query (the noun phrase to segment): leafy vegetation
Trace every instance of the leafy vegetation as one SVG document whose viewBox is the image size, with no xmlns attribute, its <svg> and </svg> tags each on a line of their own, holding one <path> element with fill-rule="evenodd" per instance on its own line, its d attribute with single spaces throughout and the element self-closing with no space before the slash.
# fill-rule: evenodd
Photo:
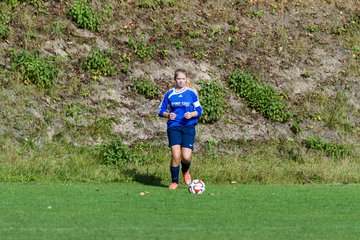
<svg viewBox="0 0 360 240">
<path fill-rule="evenodd" d="M 330 143 L 318 137 L 314 137 L 310 136 L 305 140 L 306 147 L 310 149 L 318 150 L 335 157 L 340 158 L 345 156 L 350 153 L 350 148 L 344 144 Z"/>
<path fill-rule="evenodd" d="M 219 82 L 214 80 L 210 81 L 203 81 L 198 82 L 201 89 L 199 95 L 199 99 L 202 105 L 203 111 L 200 121 L 204 123 L 212 123 L 220 120 L 224 113 L 225 109 L 225 99 L 226 91 L 223 85 Z"/>
<path fill-rule="evenodd" d="M 10 27 L 2 22 L 0 22 L 0 38 L 6 38 L 10 31 Z"/>
<path fill-rule="evenodd" d="M 13 66 L 14 70 L 20 71 L 24 83 L 27 84 L 32 83 L 38 86 L 43 87 L 48 87 L 53 84 L 59 73 L 59 70 L 55 67 L 53 58 L 48 56 L 42 57 L 38 51 L 31 52 L 25 51 L 21 51 L 17 52 L 12 50 L 10 51 L 12 58 Z"/>
<path fill-rule="evenodd" d="M 90 72 L 92 76 L 93 75 L 98 76 L 96 75 L 105 76 L 112 76 L 116 74 L 117 70 L 117 69 L 112 62 L 113 61 L 109 58 L 108 54 L 100 50 L 96 50 L 91 52 L 89 56 L 85 61 L 83 64 L 84 68 Z"/>
<path fill-rule="evenodd" d="M 137 6 L 143 8 L 147 8 L 153 10 L 154 10 L 163 4 L 171 4 L 176 0 L 141 0 L 137 1 Z"/>
<path fill-rule="evenodd" d="M 129 45 L 134 52 L 140 59 L 145 60 L 149 60 L 153 58 L 155 54 L 155 50 L 153 45 L 149 44 L 145 39 L 146 38 L 142 37 L 140 39 L 132 38 L 134 37 L 129 37 L 128 42 Z"/>
<path fill-rule="evenodd" d="M 309 32 L 312 33 L 318 32 L 319 31 L 319 27 L 315 24 L 314 23 L 310 23 L 303 26 L 303 28 Z"/>
<path fill-rule="evenodd" d="M 131 85 L 133 89 L 135 92 L 144 96 L 147 98 L 152 99 L 158 96 L 159 94 L 159 90 L 158 86 L 149 79 L 144 77 L 140 78 L 134 78 L 136 77 L 132 78 Z"/>
<path fill-rule="evenodd" d="M 119 167 L 123 166 L 130 162 L 132 159 L 131 155 L 131 151 L 128 146 L 124 144 L 121 140 L 122 139 L 115 139 L 113 140 L 108 142 L 104 142 L 98 147 L 99 151 L 99 155 L 102 162 L 102 163 L 112 165 Z"/>
<path fill-rule="evenodd" d="M 295 120 L 291 126 L 290 129 L 294 134 L 296 134 L 300 133 L 301 129 L 299 121 Z"/>
<path fill-rule="evenodd" d="M 64 34 L 65 28 L 64 24 L 63 24 L 60 22 L 54 22 L 51 27 L 51 34 L 55 37 L 59 38 L 63 36 Z"/>
<path fill-rule="evenodd" d="M 101 18 L 96 11 L 92 9 L 89 5 L 87 0 L 77 0 L 70 6 L 69 10 L 69 14 L 74 21 L 81 27 L 92 31 L 97 31 L 99 28 L 101 24 Z"/>
<path fill-rule="evenodd" d="M 26 3 L 32 5 L 37 8 L 39 9 L 44 8 L 44 1 L 42 0 L 10 0 L 8 1 L 11 7 L 16 7 L 21 3 Z"/>
<path fill-rule="evenodd" d="M 212 182 L 269 183 L 359 183 L 359 161 L 360 113 L 357 99 L 360 57 L 359 32 L 360 17 L 354 1 L 185 1 L 164 0 L 118 1 L 71 0 L 67 1 L 10 0 L 0 2 L 0 130 L 0 179 L 4 181 L 69 181 L 102 182 L 126 181 L 139 179 L 168 181 L 168 163 L 170 156 L 164 129 L 158 126 L 164 122 L 153 114 L 160 100 L 159 89 L 168 89 L 174 68 L 186 68 L 195 82 L 201 79 L 217 79 L 201 86 L 200 95 L 204 112 L 201 122 L 213 124 L 199 124 L 192 170 L 196 176 Z M 118 136 L 127 151 L 113 151 L 109 162 L 118 157 L 121 163 L 104 164 L 95 147 L 106 143 L 110 145 L 114 136 Z M 322 146 L 314 150 L 304 143 L 307 136 L 327 136 L 327 141 L 312 143 Z M 343 155 L 343 148 L 336 146 L 338 139 L 346 139 L 345 147 L 352 149 Z M 252 73 L 238 71 L 235 75 L 234 69 L 252 69 Z M 243 109 L 242 100 L 250 107 Z M 244 99 L 233 98 L 235 93 Z M 147 98 L 138 97 L 134 92 Z"/>
<path fill-rule="evenodd" d="M 9 35 L 10 31 L 10 25 L 9 27 L 10 17 L 8 15 L 4 14 L 0 14 L 0 39 L 6 38 Z"/>
<path fill-rule="evenodd" d="M 274 121 L 280 122 L 284 122 L 288 120 L 291 115 L 287 107 L 284 97 L 276 92 L 276 90 L 270 85 L 260 82 L 260 80 L 250 72 L 243 72 L 236 70 L 230 75 L 229 80 L 229 85 L 239 96 L 244 98 L 249 106 L 250 107 L 256 109 L 266 117 Z"/>
</svg>

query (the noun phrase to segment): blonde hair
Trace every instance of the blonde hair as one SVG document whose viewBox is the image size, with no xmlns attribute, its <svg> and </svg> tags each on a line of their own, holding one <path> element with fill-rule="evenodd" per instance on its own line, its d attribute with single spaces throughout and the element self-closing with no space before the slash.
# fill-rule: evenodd
<svg viewBox="0 0 360 240">
<path fill-rule="evenodd" d="M 175 81 L 179 73 L 181 73 L 185 74 L 186 78 L 186 86 L 190 88 L 194 89 L 194 85 L 191 82 L 187 75 L 187 71 L 184 69 L 179 69 L 175 70 L 174 76 L 174 79 Z"/>
</svg>

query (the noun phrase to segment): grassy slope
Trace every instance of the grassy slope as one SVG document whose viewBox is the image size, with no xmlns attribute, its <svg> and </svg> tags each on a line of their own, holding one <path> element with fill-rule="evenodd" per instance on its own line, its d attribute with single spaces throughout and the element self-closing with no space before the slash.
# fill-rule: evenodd
<svg viewBox="0 0 360 240">
<path fill-rule="evenodd" d="M 190 195 L 184 187 L 170 193 L 167 188 L 134 184 L 56 184 L 1 184 L 0 211 L 2 217 L 0 223 L 0 232 L 3 239 L 128 239 L 197 239 L 201 238 L 216 239 L 285 239 L 357 239 L 360 224 L 357 213 L 360 206 L 357 200 L 359 196 L 358 186 L 338 186 L 334 185 L 320 186 L 313 185 L 301 186 L 287 185 L 283 186 L 271 185 L 267 186 L 247 185 L 208 185 L 205 194 L 200 196 Z M 145 192 L 145 196 L 139 196 L 140 192 Z"/>
<path fill-rule="evenodd" d="M 32 1 L 25 1 L 12 8 L 7 2 L 1 1 L 1 14 L 12 16 L 8 23 L 12 31 L 1 41 L 0 54 L 3 70 L 0 74 L 0 102 L 1 114 L 0 123 L 1 163 L 2 179 L 9 181 L 25 181 L 50 179 L 92 181 L 112 181 L 125 180 L 115 170 L 101 166 L 92 151 L 79 149 L 71 145 L 93 145 L 113 137 L 114 133 L 129 142 L 144 139 L 158 141 L 165 139 L 163 128 L 158 119 L 151 117 L 159 101 L 159 96 L 150 102 L 129 88 L 131 78 L 141 76 L 149 77 L 159 88 L 161 93 L 171 85 L 157 72 L 164 69 L 166 78 L 170 76 L 179 63 L 186 63 L 196 77 L 202 66 L 211 66 L 205 70 L 213 79 L 219 79 L 226 87 L 227 75 L 237 68 L 244 70 L 252 69 L 262 80 L 272 85 L 288 97 L 290 107 L 296 114 L 301 133 L 295 135 L 289 130 L 296 118 L 285 124 L 274 123 L 245 107 L 244 102 L 228 89 L 226 112 L 218 123 L 201 126 L 205 134 L 199 134 L 198 159 L 205 165 L 198 165 L 199 170 L 206 169 L 204 177 L 213 176 L 214 169 L 205 161 L 223 159 L 233 164 L 222 168 L 223 176 L 215 176 L 212 181 L 277 182 L 357 182 L 359 147 L 359 107 L 357 101 L 359 70 L 359 10 L 354 1 L 293 1 L 289 2 L 263 1 L 225 1 L 164 1 L 150 9 L 146 4 L 154 1 L 114 1 L 108 0 L 101 3 L 94 1 L 89 4 L 104 18 L 99 30 L 93 32 L 81 29 L 69 17 L 68 10 L 73 1 L 47 1 L 39 7 L 34 6 Z M 60 70 L 60 75 L 50 88 L 43 89 L 30 84 L 25 84 L 17 71 L 12 71 L 9 47 L 19 50 L 31 51 L 41 49 L 42 53 L 56 56 L 56 65 Z M 118 72 L 114 77 L 97 78 L 88 74 L 82 65 L 90 51 L 99 47 L 107 49 Z M 341 160 L 305 148 L 303 140 L 311 135 L 320 136 L 332 142 L 350 144 L 352 153 Z M 143 39 L 149 48 L 141 48 L 137 52 L 129 45 L 129 38 L 136 39 L 138 46 Z M 146 175 L 150 161 L 134 166 L 139 169 L 140 176 Z M 163 152 L 154 157 L 144 156 L 155 161 L 168 157 Z M 143 60 L 140 54 L 147 54 L 149 50 L 154 50 L 152 57 Z M 150 176 L 165 179 L 155 168 Z M 271 178 L 270 168 L 276 172 L 278 177 Z M 243 139 L 255 141 L 247 144 Z M 266 167 L 270 162 L 272 167 Z"/>
</svg>

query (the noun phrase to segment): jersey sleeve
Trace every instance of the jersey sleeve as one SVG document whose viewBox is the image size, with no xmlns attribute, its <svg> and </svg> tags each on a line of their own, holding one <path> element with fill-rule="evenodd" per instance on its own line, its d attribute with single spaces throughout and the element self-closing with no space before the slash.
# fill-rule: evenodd
<svg viewBox="0 0 360 240">
<path fill-rule="evenodd" d="M 169 102 L 169 97 L 168 97 L 170 93 L 169 90 L 165 95 L 158 107 L 158 108 L 157 112 L 158 116 L 162 117 L 164 112 L 166 112 L 168 108 Z"/>
<path fill-rule="evenodd" d="M 198 116 L 199 118 L 202 114 L 203 109 L 202 109 L 198 96 L 194 91 L 193 93 L 193 105 L 196 112 L 197 110 Z"/>
</svg>

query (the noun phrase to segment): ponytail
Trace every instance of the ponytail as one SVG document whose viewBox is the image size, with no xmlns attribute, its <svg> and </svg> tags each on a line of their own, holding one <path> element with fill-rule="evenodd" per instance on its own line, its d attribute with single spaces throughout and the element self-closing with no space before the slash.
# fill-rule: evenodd
<svg viewBox="0 0 360 240">
<path fill-rule="evenodd" d="M 190 80 L 190 79 L 187 78 L 186 85 L 189 89 L 190 88 L 194 89 L 195 88 L 193 84 Z"/>
</svg>

